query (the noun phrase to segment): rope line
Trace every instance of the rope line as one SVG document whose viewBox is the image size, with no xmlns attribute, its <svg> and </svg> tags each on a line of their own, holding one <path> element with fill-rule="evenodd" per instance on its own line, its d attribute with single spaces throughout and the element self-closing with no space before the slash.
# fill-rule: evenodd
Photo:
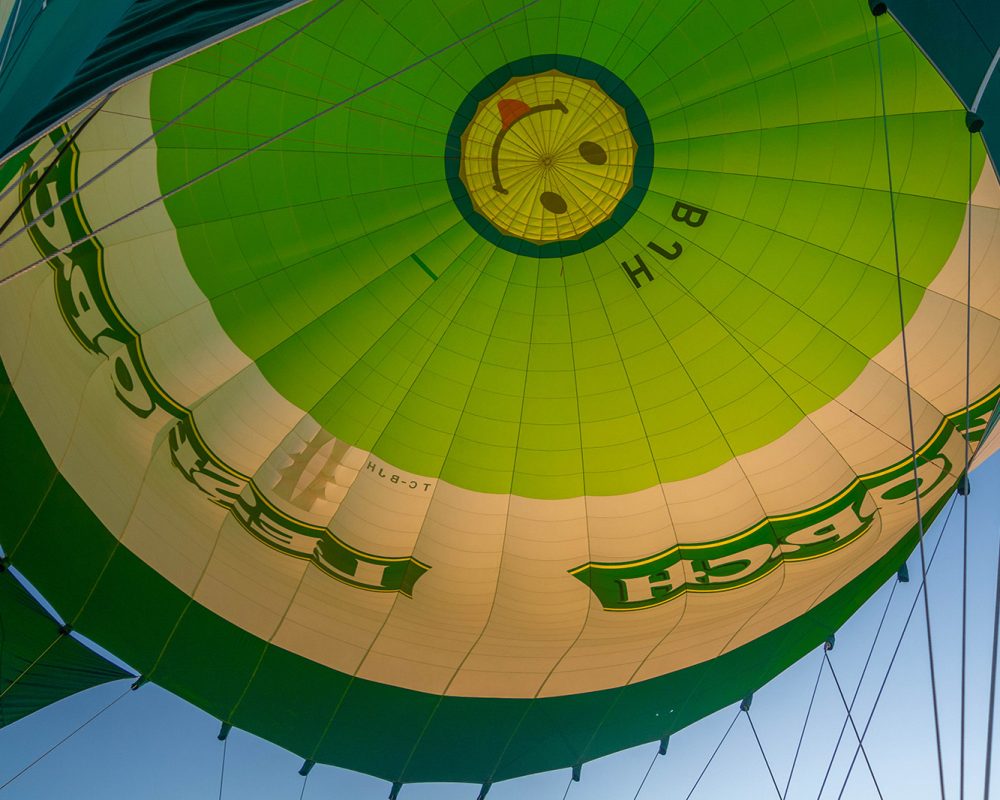
<svg viewBox="0 0 1000 800">
<path fill-rule="evenodd" d="M 851 707 L 848 703 L 842 689 L 841 685 L 829 656 L 828 652 L 824 652 L 824 657 L 830 669 L 831 675 L 833 676 L 838 693 L 841 699 L 847 715 L 847 720 L 850 724 L 854 732 L 877 792 L 880 799 L 884 799 L 871 763 L 866 751 L 863 746 L 862 738 L 857 728 L 853 718 Z"/>
<path fill-rule="evenodd" d="M 17 24 L 23 2 L 23 0 L 17 0 L 17 4 L 13 12 L 13 19 L 10 24 L 8 29 L 10 34 L 9 36 L 4 36 L 4 48 L 2 54 L 0 54 L 0 71 L 1 73 L 6 62 L 10 46 L 14 38 Z"/>
<path fill-rule="evenodd" d="M 997 574 L 995 588 L 993 631 L 989 703 L 985 769 L 984 800 L 989 800 L 990 794 L 990 785 L 995 712 L 997 665 L 998 633 L 1000 635 L 1000 551 L 998 551 L 997 564 Z"/>
<path fill-rule="evenodd" d="M 55 257 L 71 250 L 79 245 L 96 237 L 108 229 L 129 219 L 147 209 L 174 196 L 263 149 L 338 109 L 415 69 L 468 40 L 495 27 L 510 18 L 521 13 L 541 0 L 529 0 L 525 4 L 474 30 L 461 39 L 450 43 L 355 92 L 342 100 L 332 104 L 267 138 L 253 146 L 236 154 L 205 171 L 137 206 L 133 209 L 96 228 L 88 234 L 70 242 L 46 256 L 28 264 L 0 279 L 1 286 Z"/>
<path fill-rule="evenodd" d="M 76 129 L 67 124 L 66 134 L 58 136 L 51 146 L 33 163 L 38 164 L 42 163 L 58 150 L 66 140 Z M 7 186 L 0 191 L 0 201 L 4 200 L 12 193 L 27 179 L 28 175 L 26 174 L 19 177 L 13 178 Z M 0 166 L 5 166 L 12 158 L 4 159 L 0 158 Z"/>
<path fill-rule="evenodd" d="M 133 690 L 129 686 L 125 691 L 52 746 L 32 761 L 4 783 L 0 785 L 0 792 L 32 768 L 56 749 L 90 724 L 121 700 Z"/>
<path fill-rule="evenodd" d="M 814 703 L 822 674 L 825 667 L 825 661 L 821 658 L 819 671 L 818 671 L 808 706 L 807 711 L 795 751 L 789 774 L 784 792 L 779 796 L 784 800 L 787 796 L 794 773 L 797 762 Z"/>
<path fill-rule="evenodd" d="M 945 788 L 933 647 L 929 599 L 929 587 L 926 580 L 926 563 L 923 520 L 921 505 L 919 469 L 918 470 L 911 383 L 908 359 L 905 312 L 903 300 L 897 224 L 894 197 L 884 78 L 883 58 L 878 15 L 875 15 L 875 26 L 879 73 L 880 95 L 885 145 L 894 258 L 899 312 L 904 373 L 906 386 L 907 411 L 913 467 L 913 477 L 916 488 L 915 500 L 925 613 L 927 642 L 938 767 L 940 798 L 945 799 Z"/>
<path fill-rule="evenodd" d="M 742 712 L 738 711 L 723 735 L 719 743 L 713 751 L 708 760 L 685 799 L 690 800 L 695 791 L 709 768 L 715 757 L 725 742 L 739 717 Z"/>
<path fill-rule="evenodd" d="M 4 232 L 16 218 L 61 159 L 64 154 L 97 114 L 106 104 L 112 95 L 108 92 L 86 116 L 79 126 L 62 143 L 54 158 L 46 167 L 38 179 L 24 195 L 13 210 L 0 226 L 0 235 Z M 44 218 L 52 214 L 51 210 L 32 221 L 35 225 Z M 15 181 L 12 187 L 17 185 L 20 181 Z M 15 234 L 11 238 L 21 234 L 20 232 Z M 27 230 L 26 226 L 22 231 Z"/>
<path fill-rule="evenodd" d="M 305 795 L 306 787 L 308 783 L 309 777 L 311 773 L 307 773 L 304 778 L 302 783 L 301 792 L 300 790 L 299 800 L 303 800 Z"/>
<path fill-rule="evenodd" d="M 319 21 L 341 4 L 344 0 L 338 0 L 331 5 L 307 21 L 247 64 L 151 133 L 88 179 L 73 191 L 53 204 L 46 212 L 46 216 L 71 201 L 85 189 L 113 169 L 118 166 L 160 134 L 172 127 L 190 113 L 209 100 L 293 39 Z M 0 242 L 0 250 L 14 240 L 38 225 L 43 217 L 35 217 L 7 239 Z M 10 219 L 0 227 L 0 233 L 7 229 Z M 20 205 L 12 217 L 20 210 Z"/>
<path fill-rule="evenodd" d="M 973 113 L 977 112 L 988 85 L 1000 61 L 1000 47 L 998 47 L 985 73 L 970 109 Z"/>
<path fill-rule="evenodd" d="M 862 742 L 870 726 L 887 683 L 890 674 L 901 647 L 903 639 L 910 623 L 920 598 L 920 594 L 924 589 L 924 577 L 913 600 L 888 665 L 880 687 L 873 704 L 864 728 L 861 733 Z M 942 527 L 942 531 L 931 553 L 928 568 L 932 565 L 937 552 L 942 540 L 955 505 L 954 494 Z M 842 795 L 860 750 L 860 745 L 855 750 L 838 797 Z"/>
<path fill-rule="evenodd" d="M 65 635 L 60 631 L 50 644 L 26 667 L 0 692 L 0 700 L 6 695 L 40 662 Z"/>
<path fill-rule="evenodd" d="M 765 752 L 749 711 L 748 709 L 745 713 L 748 721 L 770 777 L 776 793 L 777 797 L 782 800 L 782 794 L 777 782 L 775 776 Z"/>
<path fill-rule="evenodd" d="M 961 633 L 960 728 L 960 755 L 959 759 L 960 779 L 960 800 L 964 800 L 965 776 L 967 637 L 968 565 L 968 524 L 969 512 L 968 489 L 968 476 L 970 464 L 970 444 L 969 439 L 970 417 L 971 333 L 971 272 L 972 250 L 972 223 L 973 139 L 970 131 L 969 144 L 969 167 L 967 225 L 967 281 L 966 304 L 965 391 L 965 435 L 963 480 L 965 484 L 963 498 L 962 589 Z"/>
<path fill-rule="evenodd" d="M 880 635 L 882 630 L 897 587 L 899 584 L 897 580 L 892 586 L 879 623 L 874 636 L 864 665 L 849 706 L 853 709 L 875 650 Z M 848 722 L 845 717 L 823 779 L 817 798 L 821 797 L 826 784 L 828 780 L 846 730 Z"/>
<path fill-rule="evenodd" d="M 223 741 L 223 748 L 219 784 L 219 789 L 218 796 L 219 800 L 222 800 L 223 796 L 225 772 L 226 766 L 226 759 L 228 744 L 228 735 Z"/>
<path fill-rule="evenodd" d="M 654 766 L 659 755 L 659 748 L 654 752 L 654 756 L 641 782 L 634 795 L 633 800 L 637 800 Z"/>
</svg>

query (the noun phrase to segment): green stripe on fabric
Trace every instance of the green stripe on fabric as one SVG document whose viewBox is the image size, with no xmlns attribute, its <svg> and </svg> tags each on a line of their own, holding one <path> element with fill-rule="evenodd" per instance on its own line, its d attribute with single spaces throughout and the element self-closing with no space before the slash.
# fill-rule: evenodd
<svg viewBox="0 0 1000 800">
<path fill-rule="evenodd" d="M 417 264 L 431 279 L 436 281 L 438 277 L 420 258 L 417 254 L 413 253 L 411 257 Z"/>
<path fill-rule="evenodd" d="M 66 619 L 76 619 L 76 629 L 146 673 L 167 646 L 152 679 L 163 687 L 220 717 L 230 713 L 251 674 L 253 678 L 233 719 L 238 726 L 303 756 L 391 780 L 484 782 L 559 768 L 664 737 L 756 690 L 833 633 L 899 566 L 916 545 L 916 526 L 877 563 L 803 616 L 710 662 L 617 689 L 533 700 L 435 696 L 351 677 L 259 640 L 190 599 L 115 540 L 61 476 L 53 477 L 54 467 L 13 392 L 0 416 L 2 440 L 17 442 L 18 459 L 0 459 L 0 501 L 9 509 L 39 510 L 22 543 L 15 527 L 0 526 L 0 541 L 13 549 L 12 561 Z M 926 514 L 927 525 L 946 503 L 944 497 Z M 663 708 L 674 709 L 666 718 L 655 714 Z"/>
</svg>

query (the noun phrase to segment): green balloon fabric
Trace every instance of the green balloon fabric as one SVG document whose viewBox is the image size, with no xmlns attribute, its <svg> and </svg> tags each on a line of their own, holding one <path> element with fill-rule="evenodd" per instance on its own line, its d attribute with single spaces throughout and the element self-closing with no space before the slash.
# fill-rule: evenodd
<svg viewBox="0 0 1000 800">
<path fill-rule="evenodd" d="M 101 0 L 100 4 L 81 0 L 60 0 L 52 3 L 5 0 L 0 3 L 0 158 L 16 151 L 112 87 L 164 63 L 300 3 L 277 0 Z"/>
<path fill-rule="evenodd" d="M 967 455 L 988 456 L 1000 387 L 1000 184 L 981 137 L 968 132 L 965 106 L 901 27 L 859 0 L 814 3 L 734 0 L 337 3 L 315 0 L 122 86 L 98 111 L 82 113 L 19 153 L 0 171 L 0 219 L 18 211 L 1 240 L 0 349 L 8 389 L 0 431 L 18 457 L 0 462 L 0 490 L 10 509 L 0 544 L 68 621 L 153 680 L 218 717 L 303 756 L 399 781 L 493 781 L 575 764 L 668 735 L 755 690 L 823 641 L 899 568 L 961 480 Z"/>
</svg>

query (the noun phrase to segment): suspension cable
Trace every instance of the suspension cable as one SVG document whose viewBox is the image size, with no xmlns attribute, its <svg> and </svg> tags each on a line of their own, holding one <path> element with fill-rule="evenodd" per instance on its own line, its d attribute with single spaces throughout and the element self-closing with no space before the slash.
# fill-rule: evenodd
<svg viewBox="0 0 1000 800">
<path fill-rule="evenodd" d="M 340 108 L 417 68 L 445 52 L 521 13 L 541 1 L 529 0 L 522 5 L 481 26 L 462 37 L 427 54 L 394 72 L 379 79 L 339 101 L 330 104 L 305 118 L 222 161 L 214 166 L 184 181 L 178 185 L 142 203 L 131 210 L 97 227 L 89 233 L 18 269 L 0 279 L 1 286 L 57 256 L 71 250 L 79 245 L 96 237 L 103 232 L 168 199 L 254 154 Z"/>
<path fill-rule="evenodd" d="M 864 728 L 861 733 L 861 740 L 863 740 L 870 726 L 887 683 L 907 630 L 920 599 L 920 593 L 924 591 L 924 578 L 922 578 L 902 628 L 879 689 L 877 693 Z M 955 504 L 953 496 L 943 523 L 941 533 L 933 548 L 928 564 L 928 570 L 933 562 L 942 541 Z M 842 794 L 852 771 L 860 750 L 860 745 L 855 750 L 842 786 L 840 792 Z"/>
<path fill-rule="evenodd" d="M 32 768 L 55 750 L 90 724 L 121 700 L 132 691 L 130 685 L 123 693 L 119 695 L 72 731 L 32 761 L 13 776 L 0 785 L 0 792 Z"/>
<path fill-rule="evenodd" d="M 821 659 L 820 664 L 808 706 L 807 711 L 795 751 L 789 774 L 784 791 L 780 796 L 784 800 L 787 796 L 801 749 L 820 681 L 825 665 L 825 661 Z"/>
<path fill-rule="evenodd" d="M 51 156 L 58 151 L 65 142 L 69 136 L 72 136 L 74 132 L 79 126 L 79 124 L 74 128 L 67 122 L 65 132 L 60 133 L 61 129 L 57 128 L 52 134 L 53 144 L 33 162 L 35 165 L 43 163 Z M 20 177 L 16 177 L 10 181 L 8 185 L 0 191 L 0 202 L 6 199 L 9 195 L 18 190 L 19 186 L 27 179 L 28 175 L 26 174 Z M 0 166 L 3 166 L 10 162 L 10 157 L 6 160 L 0 159 Z"/>
<path fill-rule="evenodd" d="M 769 761 L 752 719 L 749 709 L 744 712 L 749 723 L 754 736 L 775 790 L 777 797 L 781 800 L 782 795 Z"/>
<path fill-rule="evenodd" d="M 850 708 L 853 709 L 874 653 L 875 648 L 887 617 L 896 589 L 899 584 L 898 580 L 893 583 L 878 626 L 874 636 L 860 676 L 850 703 Z M 845 733 L 848 721 L 845 717 L 840 731 L 817 796 L 817 800 L 821 797 L 831 771 Z"/>
<path fill-rule="evenodd" d="M 634 795 L 633 800 L 637 800 L 653 768 L 660 753 L 659 749 L 657 749 L 651 762 L 647 770 Z"/>
<path fill-rule="evenodd" d="M 997 667 L 998 634 L 1000 634 L 1000 551 L 998 551 L 997 564 L 997 573 L 995 590 L 993 632 L 989 699 L 988 724 L 985 769 L 984 800 L 989 800 L 995 711 Z"/>
<path fill-rule="evenodd" d="M 903 299 L 898 237 L 888 128 L 883 59 L 879 22 L 879 16 L 886 11 L 884 4 L 879 4 L 880 11 L 874 11 L 879 74 L 880 95 L 887 168 L 888 188 L 900 324 L 903 362 L 906 390 L 907 410 L 915 489 L 915 500 L 918 534 L 918 541 L 922 573 L 928 654 L 939 778 L 940 797 L 945 800 L 945 786 L 934 660 L 929 599 L 929 587 L 926 580 L 926 566 L 923 518 L 921 507 L 920 480 L 918 467 L 910 373 L 909 369 L 905 311 Z"/>
<path fill-rule="evenodd" d="M 851 708 L 848 704 L 840 683 L 828 654 L 825 650 L 824 656 L 834 679 L 837 690 L 847 713 L 847 718 L 854 732 L 871 776 L 880 800 L 884 799 L 871 763 L 867 754 L 864 748 L 861 736 L 854 722 Z M 843 787 L 840 792 L 843 793 Z"/>
<path fill-rule="evenodd" d="M 59 162 L 64 153 L 71 147 L 79 135 L 106 104 L 111 96 L 108 92 L 86 116 L 82 122 L 62 143 L 54 158 L 45 168 L 39 178 L 22 197 L 16 206 L 6 219 L 0 225 L 0 235 L 4 232 L 16 218 L 50 173 Z M 34 220 L 35 224 L 42 219 L 52 213 L 51 210 Z"/>
<path fill-rule="evenodd" d="M 971 277 L 972 243 L 973 139 L 970 130 L 968 167 L 967 254 L 965 384 L 964 467 L 962 475 L 963 489 L 962 601 L 961 626 L 962 645 L 961 649 L 960 714 L 960 755 L 959 759 L 960 779 L 960 800 L 964 800 L 965 776 L 967 638 L 968 560 L 969 477 L 970 455 L 969 431 L 971 422 L 970 395 L 971 353 Z"/>
<path fill-rule="evenodd" d="M 715 757 L 728 737 L 736 722 L 742 712 L 738 711 L 729 725 L 715 749 L 713 751 L 708 760 L 685 799 L 690 800 L 695 791 L 709 768 Z"/>
<path fill-rule="evenodd" d="M 218 796 L 219 800 L 222 800 L 223 796 L 224 784 L 226 765 L 226 760 L 228 744 L 228 736 L 223 739 L 223 750 L 222 754 Z"/>
<path fill-rule="evenodd" d="M 176 124 L 191 112 L 198 108 L 296 37 L 307 30 L 340 5 L 344 0 L 338 0 L 315 15 L 248 63 L 173 117 L 85 181 L 70 193 L 58 200 L 46 212 L 46 216 L 71 201 L 84 190 L 127 159 L 159 135 Z M 0 243 L 0 251 L 12 241 L 38 225 L 43 217 L 37 217 Z M 8 220 L 0 229 L 1 234 L 11 220 Z M 20 210 L 20 205 L 12 217 Z"/>
</svg>

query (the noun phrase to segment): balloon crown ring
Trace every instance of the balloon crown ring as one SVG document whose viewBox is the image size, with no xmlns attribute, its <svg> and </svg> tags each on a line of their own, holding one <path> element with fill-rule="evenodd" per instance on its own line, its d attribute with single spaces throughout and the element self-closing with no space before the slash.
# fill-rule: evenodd
<svg viewBox="0 0 1000 800">
<path fill-rule="evenodd" d="M 619 230 L 638 208 L 648 185 L 652 167 L 652 143 L 649 123 L 642 106 L 626 84 L 603 67 L 578 58 L 544 56 L 513 62 L 490 74 L 471 91 L 457 113 L 449 133 L 445 163 L 452 195 L 463 216 L 481 235 L 507 250 L 537 257 L 558 257 L 584 251 L 602 242 Z"/>
</svg>

